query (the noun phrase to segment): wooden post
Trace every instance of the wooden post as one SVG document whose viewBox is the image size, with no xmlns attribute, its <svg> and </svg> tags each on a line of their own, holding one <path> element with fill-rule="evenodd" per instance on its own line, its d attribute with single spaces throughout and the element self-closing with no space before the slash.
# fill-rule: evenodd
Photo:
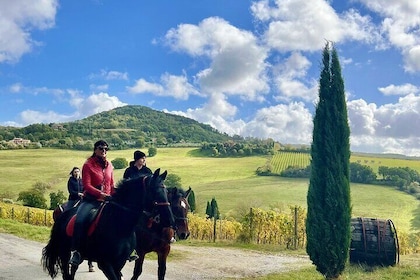
<svg viewBox="0 0 420 280">
<path fill-rule="evenodd" d="M 298 233 L 298 210 L 296 206 L 294 209 L 294 248 L 296 251 L 297 247 Z"/>
<path fill-rule="evenodd" d="M 252 243 L 253 239 L 253 211 L 251 207 L 250 209 L 250 222 L 249 229 L 250 243 Z"/>
</svg>

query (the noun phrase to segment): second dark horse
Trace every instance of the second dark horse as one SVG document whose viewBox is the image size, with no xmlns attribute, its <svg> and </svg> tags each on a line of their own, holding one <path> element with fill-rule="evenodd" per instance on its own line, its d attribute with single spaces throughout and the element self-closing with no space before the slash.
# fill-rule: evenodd
<svg viewBox="0 0 420 280">
<path fill-rule="evenodd" d="M 135 247 L 136 242 L 134 233 L 137 222 L 144 211 L 158 211 L 162 224 L 169 228 L 175 223 L 167 196 L 167 190 L 163 183 L 167 175 L 166 171 L 161 174 L 158 168 L 153 175 L 123 181 L 117 187 L 115 193 L 100 211 L 100 217 L 97 221 L 96 229 L 87 237 L 87 241 L 81 252 L 85 258 L 96 262 L 108 280 L 121 280 L 121 271 L 128 257 Z M 50 241 L 43 249 L 42 256 L 42 264 L 44 269 L 53 279 L 61 269 L 64 280 L 73 280 L 78 266 L 69 266 L 71 238 L 66 231 L 67 224 L 75 212 L 75 208 L 62 213 L 52 227 Z"/>
<path fill-rule="evenodd" d="M 191 191 L 190 187 L 186 192 L 180 188 L 172 187 L 168 188 L 168 199 L 171 205 L 171 209 L 174 217 L 176 226 L 175 231 L 161 222 L 158 213 L 149 213 L 145 218 L 141 220 L 137 227 L 136 232 L 137 243 L 136 250 L 139 256 L 135 263 L 135 266 L 131 280 L 137 280 L 141 274 L 145 255 L 150 252 L 156 252 L 158 257 L 158 280 L 164 280 L 166 272 L 166 264 L 167 258 L 170 252 L 170 245 L 174 240 L 174 236 L 178 239 L 187 239 L 190 233 L 188 227 L 188 222 L 187 215 L 189 211 L 188 197 Z"/>
</svg>

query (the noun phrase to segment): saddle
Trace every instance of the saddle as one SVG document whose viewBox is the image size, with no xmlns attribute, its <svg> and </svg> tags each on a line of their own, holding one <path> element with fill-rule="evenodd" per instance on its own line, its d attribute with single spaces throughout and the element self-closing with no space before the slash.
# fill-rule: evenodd
<svg viewBox="0 0 420 280">
<path fill-rule="evenodd" d="M 106 203 L 101 203 L 101 205 L 97 208 L 92 209 L 89 214 L 87 218 L 87 223 L 89 224 L 88 231 L 88 236 L 91 236 L 92 234 L 95 230 L 99 221 Z M 76 214 L 74 214 L 69 221 L 66 227 L 66 233 L 69 237 L 73 237 L 74 227 L 76 218 Z"/>
</svg>

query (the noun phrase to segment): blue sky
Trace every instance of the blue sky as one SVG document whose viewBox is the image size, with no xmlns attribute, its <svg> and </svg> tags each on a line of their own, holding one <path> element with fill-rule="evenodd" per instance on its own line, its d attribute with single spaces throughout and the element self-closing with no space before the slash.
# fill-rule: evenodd
<svg viewBox="0 0 420 280">
<path fill-rule="evenodd" d="M 236 0 L 157 0 L 151 1 L 113 0 L 69 0 L 65 1 L 45 0 L 0 0 L 0 125 L 23 126 L 34 123 L 66 122 L 84 118 L 93 114 L 126 105 L 144 105 L 156 110 L 182 115 L 210 125 L 227 134 L 274 139 L 285 144 L 311 144 L 312 120 L 318 93 L 318 84 L 323 48 L 327 40 L 334 42 L 339 55 L 346 91 L 352 151 L 382 153 L 397 153 L 420 157 L 420 2 L 409 0 L 361 0 L 339 1 L 313 0 L 242 1 Z"/>
</svg>

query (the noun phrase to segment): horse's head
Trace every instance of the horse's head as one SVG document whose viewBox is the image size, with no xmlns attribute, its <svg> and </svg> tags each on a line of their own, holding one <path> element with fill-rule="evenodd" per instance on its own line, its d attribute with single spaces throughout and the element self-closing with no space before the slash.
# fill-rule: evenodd
<svg viewBox="0 0 420 280">
<path fill-rule="evenodd" d="M 117 203 L 131 209 L 132 212 L 141 213 L 144 211 L 151 212 L 156 212 L 162 226 L 172 227 L 175 223 L 168 199 L 167 190 L 164 184 L 167 174 L 167 170 L 160 175 L 160 169 L 157 169 L 153 175 L 147 175 L 121 181 L 117 188 L 112 200 Z"/>
<path fill-rule="evenodd" d="M 144 202 L 145 202 L 145 206 L 144 210 L 151 212 L 158 213 L 154 216 L 159 218 L 159 222 L 162 227 L 175 227 L 175 221 L 170 205 L 168 198 L 168 191 L 164 184 L 167 174 L 167 170 L 160 174 L 160 168 L 154 172 L 153 176 L 147 176 L 144 181 L 145 182 L 146 194 Z"/>
<path fill-rule="evenodd" d="M 191 191 L 191 187 L 186 191 L 176 187 L 168 188 L 168 197 L 175 220 L 176 226 L 176 234 L 178 238 L 182 240 L 187 239 L 190 234 L 188 226 L 188 220 L 187 215 L 189 211 L 190 207 L 188 203 L 188 196 Z"/>
</svg>

